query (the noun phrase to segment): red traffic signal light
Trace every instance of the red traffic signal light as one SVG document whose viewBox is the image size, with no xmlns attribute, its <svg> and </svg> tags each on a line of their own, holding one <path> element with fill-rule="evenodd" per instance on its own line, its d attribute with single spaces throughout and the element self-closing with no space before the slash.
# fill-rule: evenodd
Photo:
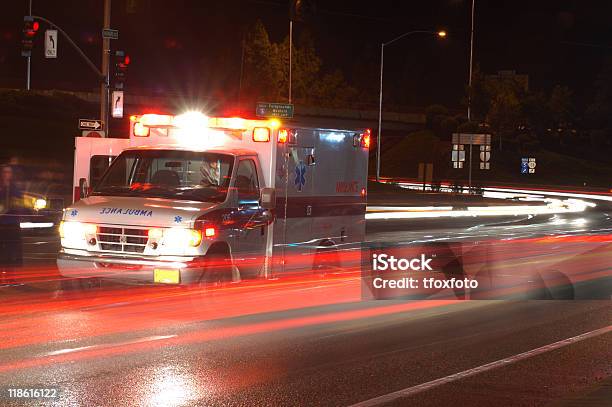
<svg viewBox="0 0 612 407">
<path fill-rule="evenodd" d="M 30 56 L 33 45 L 33 41 L 36 34 L 40 27 L 40 23 L 38 21 L 34 21 L 31 16 L 24 16 L 24 24 L 22 42 L 22 56 Z"/>
<path fill-rule="evenodd" d="M 25 36 L 30 38 L 34 37 L 40 26 L 39 22 L 35 21 L 25 21 L 24 26 L 23 32 Z"/>
<path fill-rule="evenodd" d="M 117 89 L 123 89 L 126 78 L 128 67 L 131 61 L 130 57 L 123 52 L 125 51 L 115 51 L 114 71 L 114 75 L 115 81 L 114 87 Z"/>
</svg>

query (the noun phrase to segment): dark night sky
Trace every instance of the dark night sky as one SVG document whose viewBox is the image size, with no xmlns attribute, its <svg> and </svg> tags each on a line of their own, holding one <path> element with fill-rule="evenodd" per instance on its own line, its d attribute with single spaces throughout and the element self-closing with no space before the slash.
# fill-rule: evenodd
<svg viewBox="0 0 612 407">
<path fill-rule="evenodd" d="M 429 36 L 413 36 L 394 44 L 385 51 L 385 88 L 396 102 L 408 106 L 421 106 L 437 102 L 457 108 L 467 80 L 469 40 L 469 0 L 393 1 L 316 1 L 318 11 L 309 21 L 296 24 L 296 38 L 305 30 L 310 31 L 327 70 L 340 68 L 348 79 L 377 90 L 379 44 L 409 30 L 445 28 L 449 33 L 448 40 L 443 42 Z M 128 81 L 128 91 L 164 92 L 170 90 L 190 95 L 235 93 L 238 85 L 242 35 L 258 18 L 263 21 L 273 40 L 278 41 L 288 33 L 287 1 L 281 0 L 139 0 L 145 6 L 136 14 L 127 14 L 125 5 L 129 0 L 113 0 L 112 27 L 120 30 L 120 40 L 113 43 L 115 49 L 125 49 L 132 58 Z M 494 1 L 476 0 L 475 60 L 487 74 L 502 69 L 512 69 L 530 75 L 530 88 L 547 90 L 557 83 L 570 86 L 575 92 L 579 103 L 588 103 L 594 78 L 612 49 L 612 1 Z M 102 24 L 102 0 L 33 0 L 33 12 L 53 21 L 70 33 L 96 64 L 100 58 L 100 32 Z M 33 87 L 84 90 L 95 89 L 95 77 L 60 37 L 58 60 L 43 60 L 41 38 L 36 45 L 33 61 Z M 0 15 L 0 87 L 23 87 L 25 80 L 25 59 L 19 55 L 22 19 L 27 7 L 27 0 L 5 0 Z M 597 44 L 604 47 L 579 45 L 575 43 Z"/>
</svg>

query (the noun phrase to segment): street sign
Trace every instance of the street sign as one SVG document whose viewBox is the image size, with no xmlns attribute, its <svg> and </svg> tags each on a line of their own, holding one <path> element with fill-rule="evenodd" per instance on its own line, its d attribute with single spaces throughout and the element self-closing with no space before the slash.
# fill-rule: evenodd
<svg viewBox="0 0 612 407">
<path fill-rule="evenodd" d="M 480 159 L 480 169 L 483 170 L 489 170 L 490 168 L 491 149 L 491 145 L 480 145 L 480 151 L 479 155 Z"/>
<path fill-rule="evenodd" d="M 104 122 L 100 120 L 92 119 L 79 119 L 79 129 L 82 130 L 99 130 L 104 128 Z"/>
<path fill-rule="evenodd" d="M 112 94 L 111 104 L 112 116 L 114 118 L 122 118 L 123 116 L 124 95 L 124 91 L 113 91 Z"/>
<path fill-rule="evenodd" d="M 452 133 L 452 144 L 460 144 L 467 145 L 471 144 L 476 145 L 491 145 L 491 134 L 482 134 L 460 133 Z"/>
<path fill-rule="evenodd" d="M 521 161 L 521 174 L 528 174 L 529 172 L 529 166 L 528 168 L 529 159 L 527 158 L 522 158 Z"/>
<path fill-rule="evenodd" d="M 56 30 L 49 29 L 45 31 L 45 50 L 44 52 L 45 58 L 57 58 L 57 45 L 58 31 Z"/>
<path fill-rule="evenodd" d="M 471 186 L 472 150 L 473 145 L 480 145 L 480 169 L 486 170 L 490 169 L 491 145 L 491 134 L 457 133 L 453 133 L 452 138 L 453 150 L 452 154 L 453 168 L 460 169 L 464 167 L 465 155 L 465 145 L 469 145 L 470 157 L 468 164 L 469 164 L 469 182 Z"/>
<path fill-rule="evenodd" d="M 531 174 L 535 173 L 536 165 L 536 159 L 534 158 L 529 158 L 528 161 L 527 165 L 528 169 L 528 173 Z"/>
<path fill-rule="evenodd" d="M 464 145 L 462 144 L 453 144 L 452 149 L 451 156 L 451 160 L 453 163 L 453 168 L 463 168 L 464 163 L 465 159 L 465 154 Z"/>
<path fill-rule="evenodd" d="M 278 103 L 273 103 L 257 102 L 256 107 L 256 114 L 258 117 L 273 118 L 292 118 L 294 111 L 294 104 Z"/>
<path fill-rule="evenodd" d="M 119 31 L 114 29 L 103 29 L 102 32 L 102 36 L 105 40 L 106 39 L 118 40 L 119 36 Z"/>
<path fill-rule="evenodd" d="M 82 132 L 82 137 L 100 138 L 104 138 L 105 136 L 105 132 L 103 131 L 95 131 L 85 130 L 83 131 Z"/>
<path fill-rule="evenodd" d="M 453 162 L 457 161 L 465 161 L 465 152 L 464 150 L 460 151 L 454 150 L 453 149 L 451 158 Z"/>
</svg>

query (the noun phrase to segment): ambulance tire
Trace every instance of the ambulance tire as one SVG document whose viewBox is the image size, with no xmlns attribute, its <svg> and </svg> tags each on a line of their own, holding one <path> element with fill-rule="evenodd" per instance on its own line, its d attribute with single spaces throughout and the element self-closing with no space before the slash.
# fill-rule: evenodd
<svg viewBox="0 0 612 407">
<path fill-rule="evenodd" d="M 229 250 L 225 245 L 212 246 L 206 256 L 206 260 L 199 285 L 202 287 L 217 287 L 225 285 L 232 281 L 232 272 L 233 270 L 231 258 Z"/>
<path fill-rule="evenodd" d="M 542 277 L 552 298 L 556 300 L 572 300 L 576 299 L 575 287 L 567 275 L 557 270 L 550 270 L 542 272 Z"/>
<path fill-rule="evenodd" d="M 332 273 L 338 272 L 340 269 L 340 261 L 337 249 L 334 243 L 330 241 L 325 241 L 320 243 L 316 251 L 313 264 L 313 273 L 317 276 L 322 278 Z"/>
<path fill-rule="evenodd" d="M 61 289 L 64 293 L 82 291 L 93 289 L 101 287 L 101 280 L 97 278 L 70 278 L 61 280 L 60 285 Z"/>
</svg>

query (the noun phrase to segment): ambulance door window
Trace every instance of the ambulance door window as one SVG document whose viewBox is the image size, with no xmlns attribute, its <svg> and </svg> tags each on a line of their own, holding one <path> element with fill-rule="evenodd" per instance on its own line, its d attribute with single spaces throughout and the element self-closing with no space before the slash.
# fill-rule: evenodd
<svg viewBox="0 0 612 407">
<path fill-rule="evenodd" d="M 89 180 L 91 188 L 95 188 L 101 179 L 103 175 L 110 165 L 115 156 L 105 155 L 93 155 L 90 159 L 90 167 Z"/>
<path fill-rule="evenodd" d="M 256 168 L 254 161 L 250 159 L 240 160 L 237 170 L 235 184 L 238 194 L 238 200 L 242 203 L 246 203 L 246 201 L 258 201 L 259 197 L 259 186 Z"/>
</svg>

